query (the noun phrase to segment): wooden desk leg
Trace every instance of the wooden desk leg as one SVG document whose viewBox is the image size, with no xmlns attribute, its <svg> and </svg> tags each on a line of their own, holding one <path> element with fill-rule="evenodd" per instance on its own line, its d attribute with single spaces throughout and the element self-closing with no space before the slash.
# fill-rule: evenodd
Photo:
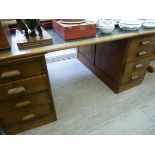
<svg viewBox="0 0 155 155">
<path fill-rule="evenodd" d="M 148 72 L 153 73 L 155 72 L 155 68 L 153 66 L 149 65 L 148 68 Z"/>
</svg>

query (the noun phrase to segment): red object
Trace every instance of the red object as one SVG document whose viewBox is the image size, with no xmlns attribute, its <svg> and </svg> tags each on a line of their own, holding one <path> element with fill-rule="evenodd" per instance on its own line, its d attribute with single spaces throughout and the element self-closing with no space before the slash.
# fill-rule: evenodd
<svg viewBox="0 0 155 155">
<path fill-rule="evenodd" d="M 80 25 L 76 24 L 78 25 L 72 25 L 64 26 L 64 24 L 62 24 L 57 20 L 53 20 L 53 28 L 63 39 L 68 40 L 82 38 L 87 37 L 91 37 L 96 36 L 96 24 L 89 24 L 85 23 Z"/>
<path fill-rule="evenodd" d="M 52 20 L 47 20 L 45 21 L 40 21 L 41 25 L 44 29 L 53 29 L 52 24 Z"/>
</svg>

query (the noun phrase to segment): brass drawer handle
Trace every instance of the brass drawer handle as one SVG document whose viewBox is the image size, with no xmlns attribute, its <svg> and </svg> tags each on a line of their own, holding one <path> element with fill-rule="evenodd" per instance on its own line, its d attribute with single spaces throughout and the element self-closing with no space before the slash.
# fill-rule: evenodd
<svg viewBox="0 0 155 155">
<path fill-rule="evenodd" d="M 138 69 L 143 67 L 145 65 L 141 64 L 137 64 L 136 66 L 135 64 L 135 69 Z"/>
<path fill-rule="evenodd" d="M 8 90 L 8 95 L 13 95 L 23 93 L 27 90 L 22 86 L 20 87 L 13 88 Z"/>
<path fill-rule="evenodd" d="M 36 115 L 34 114 L 30 114 L 22 117 L 22 121 L 25 121 L 30 120 L 36 117 Z"/>
<path fill-rule="evenodd" d="M 133 77 L 132 75 L 131 80 L 135 80 L 139 78 L 138 77 L 137 75 L 134 76 Z"/>
<path fill-rule="evenodd" d="M 24 101 L 22 102 L 17 103 L 13 106 L 16 108 L 19 108 L 27 106 L 31 104 L 31 102 L 29 101 Z"/>
<path fill-rule="evenodd" d="M 13 71 L 3 72 L 1 75 L 1 79 L 5 79 L 17 77 L 21 75 L 21 74 L 19 70 L 11 70 Z"/>
<path fill-rule="evenodd" d="M 138 55 L 138 56 L 142 56 L 147 54 L 147 52 L 145 51 L 141 51 L 143 52 L 139 52 Z"/>
<path fill-rule="evenodd" d="M 150 41 L 144 41 L 143 40 L 142 45 L 145 45 L 150 44 Z"/>
</svg>

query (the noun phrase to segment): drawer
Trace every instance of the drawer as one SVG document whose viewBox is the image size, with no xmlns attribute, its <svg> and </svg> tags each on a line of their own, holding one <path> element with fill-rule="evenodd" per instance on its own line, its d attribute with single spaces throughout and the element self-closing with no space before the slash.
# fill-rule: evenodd
<svg viewBox="0 0 155 155">
<path fill-rule="evenodd" d="M 144 58 L 146 59 L 139 60 L 129 63 L 126 64 L 125 67 L 123 75 L 131 74 L 130 75 L 133 73 L 138 73 L 136 72 L 141 73 L 139 72 L 145 73 L 146 70 L 148 66 L 150 58 Z"/>
<path fill-rule="evenodd" d="M 50 103 L 42 105 L 40 105 L 36 106 L 32 108 L 28 108 L 28 107 L 23 109 L 17 110 L 19 111 L 14 111 L 7 113 L 2 116 L 0 116 L 0 120 L 2 125 L 4 128 L 7 127 L 20 123 L 26 123 L 30 121 L 36 121 L 34 120 L 40 117 L 42 117 L 50 113 L 54 113 L 54 109 L 52 107 Z"/>
<path fill-rule="evenodd" d="M 121 84 L 131 83 L 140 79 L 143 79 L 146 71 L 146 69 L 144 70 L 145 69 L 138 71 L 130 73 L 132 74 L 127 74 L 123 75 L 122 79 Z"/>
<path fill-rule="evenodd" d="M 16 60 L 9 61 L 1 63 L 0 64 L 0 84 L 16 80 L 32 77 L 44 74 L 46 72 L 45 69 L 44 65 L 44 61 L 43 57 L 36 57 L 34 58 L 27 58 Z"/>
<path fill-rule="evenodd" d="M 39 76 L 35 77 L 22 80 L 20 80 L 12 82 L 6 84 L 0 85 L 0 100 L 8 99 L 14 97 L 19 97 L 19 96 L 35 92 L 48 89 L 48 80 L 46 76 L 47 75 L 42 75 L 44 76 Z M 2 102 L 1 100 L 0 103 Z"/>
<path fill-rule="evenodd" d="M 151 35 L 151 36 L 140 37 L 134 38 L 129 39 L 127 53 L 128 53 L 127 58 L 127 62 L 128 62 L 140 59 L 145 58 L 151 55 L 155 50 L 155 35 Z"/>
<path fill-rule="evenodd" d="M 23 96 L 19 96 L 17 99 L 16 97 L 11 99 L 12 100 L 1 101 L 0 106 L 0 116 L 1 116 L 9 112 L 16 111 L 23 109 L 29 107 L 27 108 L 32 108 L 36 106 L 40 105 L 44 106 L 45 103 L 49 103 L 52 102 L 50 97 L 49 94 L 48 90 L 44 91 L 43 91 L 35 93 L 29 94 Z"/>
<path fill-rule="evenodd" d="M 40 117 L 30 120 L 26 122 L 19 123 L 5 128 L 5 132 L 8 134 L 15 134 L 31 129 L 39 126 L 44 125 L 48 123 L 50 123 L 54 121 L 56 121 L 56 117 L 54 113 L 51 113 L 45 116 L 41 117 Z"/>
<path fill-rule="evenodd" d="M 134 87 L 139 85 L 143 82 L 143 78 L 142 78 L 140 79 L 139 79 L 130 83 L 120 85 L 117 91 L 117 93 L 119 93 Z"/>
</svg>

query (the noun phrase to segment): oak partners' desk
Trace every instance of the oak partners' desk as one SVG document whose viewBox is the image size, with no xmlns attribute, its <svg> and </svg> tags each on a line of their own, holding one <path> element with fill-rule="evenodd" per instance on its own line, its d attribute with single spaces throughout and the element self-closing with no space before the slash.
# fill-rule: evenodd
<svg viewBox="0 0 155 155">
<path fill-rule="evenodd" d="M 78 59 L 93 72 L 116 93 L 120 92 L 140 84 L 143 80 L 152 54 L 155 50 L 155 29 L 150 29 L 146 30 L 142 29 L 132 32 L 126 32 L 116 28 L 112 34 L 105 35 L 98 32 L 96 37 L 75 40 L 69 41 L 65 41 L 51 29 L 49 32 L 53 37 L 54 45 L 44 46 L 20 50 L 18 48 L 15 42 L 15 36 L 12 36 L 12 45 L 10 50 L 0 51 L 0 125 L 7 134 L 16 134 L 30 129 L 56 120 L 56 116 L 52 94 L 48 76 L 47 68 L 45 58 L 45 53 L 78 47 Z"/>
</svg>

